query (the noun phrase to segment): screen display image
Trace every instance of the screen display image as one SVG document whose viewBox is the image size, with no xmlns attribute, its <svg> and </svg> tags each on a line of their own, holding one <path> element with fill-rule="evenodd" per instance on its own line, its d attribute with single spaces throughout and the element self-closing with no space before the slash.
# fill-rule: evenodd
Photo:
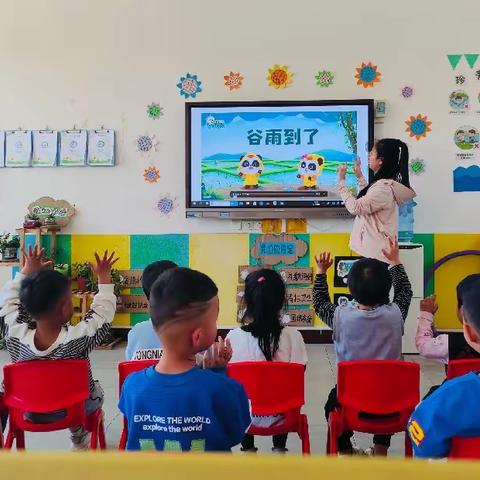
<svg viewBox="0 0 480 480">
<path fill-rule="evenodd" d="M 368 180 L 368 153 L 371 142 L 371 119 L 368 101 L 352 104 L 309 104 L 213 106 L 190 104 L 190 148 L 187 169 L 189 173 L 190 207 L 251 208 L 337 206 L 344 205 L 336 190 L 338 166 L 346 163 L 349 167 L 346 183 L 353 193 L 357 193 L 357 182 L 352 168 L 358 157 L 364 175 Z"/>
</svg>

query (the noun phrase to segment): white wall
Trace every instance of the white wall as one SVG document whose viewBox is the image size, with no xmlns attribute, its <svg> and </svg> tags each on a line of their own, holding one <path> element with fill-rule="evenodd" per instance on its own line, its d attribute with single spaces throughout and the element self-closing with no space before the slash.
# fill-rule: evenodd
<svg viewBox="0 0 480 480">
<path fill-rule="evenodd" d="M 375 137 L 394 136 L 407 140 L 404 121 L 410 114 L 427 113 L 433 122 L 433 131 L 424 141 L 409 141 L 412 155 L 427 159 L 429 173 L 413 180 L 419 193 L 416 226 L 418 232 L 478 232 L 478 193 L 454 194 L 452 190 L 452 169 L 455 164 L 452 136 L 455 127 L 465 122 L 448 116 L 448 94 L 455 88 L 454 77 L 445 54 L 479 52 L 478 31 L 480 1 L 458 0 L 454 3 L 432 0 L 385 1 L 247 0 L 232 2 L 221 0 L 1 0 L 0 9 L 0 128 L 56 128 L 109 126 L 118 131 L 119 166 L 113 169 L 0 170 L 0 230 L 12 230 L 18 226 L 28 203 L 44 194 L 66 199 L 77 205 L 78 215 L 70 229 L 75 232 L 132 233 L 230 231 L 229 222 L 189 220 L 184 219 L 184 103 L 175 86 L 180 75 L 190 71 L 198 74 L 205 87 L 198 100 L 332 99 L 373 97 L 388 100 L 389 113 L 385 123 L 377 128 Z M 162 145 L 155 159 L 163 177 L 159 184 L 146 185 L 141 174 L 148 163 L 135 152 L 134 138 L 145 131 L 155 133 Z M 270 89 L 265 81 L 266 71 L 273 63 L 288 64 L 295 74 L 293 86 L 280 92 Z M 368 59 L 380 65 L 383 82 L 371 90 L 354 85 L 354 68 Z M 161 217 L 153 205 L 167 191 L 178 198 L 179 209 L 169 218 Z M 245 86 L 232 94 L 223 86 L 223 75 L 232 68 L 245 75 Z M 323 68 L 335 71 L 336 84 L 328 89 L 319 89 L 312 78 L 315 72 Z M 350 231 L 349 221 L 312 221 L 312 231 Z M 165 117 L 155 122 L 146 118 L 145 106 L 155 100 L 165 107 Z M 398 93 L 404 84 L 414 85 L 416 97 L 406 102 Z M 480 83 L 470 79 L 469 91 L 476 101 Z M 480 128 L 480 117 L 471 112 L 469 122 Z"/>
</svg>

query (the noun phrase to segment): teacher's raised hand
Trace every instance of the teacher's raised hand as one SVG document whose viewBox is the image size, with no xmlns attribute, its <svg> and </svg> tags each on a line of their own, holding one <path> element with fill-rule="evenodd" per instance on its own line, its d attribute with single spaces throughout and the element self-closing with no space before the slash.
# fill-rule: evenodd
<svg viewBox="0 0 480 480">
<path fill-rule="evenodd" d="M 347 168 L 347 164 L 345 164 L 339 166 L 337 171 L 338 173 L 338 181 L 339 183 L 344 182 L 346 178 Z"/>
<path fill-rule="evenodd" d="M 353 170 L 357 178 L 361 178 L 363 175 L 361 168 L 361 161 L 359 157 L 357 156 Z"/>
</svg>

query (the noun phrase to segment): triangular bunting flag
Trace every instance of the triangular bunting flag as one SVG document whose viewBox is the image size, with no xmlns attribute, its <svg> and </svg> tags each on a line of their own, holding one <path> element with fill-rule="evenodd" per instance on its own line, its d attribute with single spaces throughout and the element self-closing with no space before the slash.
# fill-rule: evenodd
<svg viewBox="0 0 480 480">
<path fill-rule="evenodd" d="M 465 57 L 470 68 L 473 68 L 480 54 L 465 54 Z"/>
<path fill-rule="evenodd" d="M 448 54 L 447 56 L 453 70 L 455 69 L 459 62 L 462 56 L 462 54 Z"/>
</svg>

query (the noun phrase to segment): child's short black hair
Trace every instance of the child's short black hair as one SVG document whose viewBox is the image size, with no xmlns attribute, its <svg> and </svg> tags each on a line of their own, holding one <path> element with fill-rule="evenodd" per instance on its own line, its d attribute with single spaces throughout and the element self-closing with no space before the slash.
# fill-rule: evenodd
<svg viewBox="0 0 480 480">
<path fill-rule="evenodd" d="M 218 288 L 211 278 L 200 272 L 186 268 L 174 268 L 166 271 L 155 281 L 151 289 L 150 304 L 150 315 L 154 327 L 159 328 L 168 322 L 184 315 L 191 316 L 202 313 L 207 307 L 206 303 L 213 299 L 218 293 Z"/>
<path fill-rule="evenodd" d="M 458 283 L 456 291 L 457 293 L 457 305 L 460 309 L 463 305 L 463 297 L 469 290 L 474 283 L 480 281 L 480 274 L 471 274 L 466 277 Z"/>
<path fill-rule="evenodd" d="M 477 279 L 475 282 L 471 283 L 469 288 L 462 297 L 464 317 L 467 322 L 480 334 L 480 280 Z"/>
<path fill-rule="evenodd" d="M 150 264 L 145 268 L 142 274 L 141 281 L 143 290 L 148 300 L 149 299 L 152 286 L 154 283 L 162 273 L 169 269 L 175 268 L 178 266 L 174 262 L 167 260 L 160 260 L 162 261 L 157 261 Z"/>
<path fill-rule="evenodd" d="M 21 282 L 21 286 L 19 296 L 20 301 L 28 312 L 33 317 L 48 313 L 55 308 L 58 303 L 70 289 L 70 280 L 63 274 L 54 270 L 44 269 L 29 275 Z"/>
<path fill-rule="evenodd" d="M 390 302 L 389 295 L 392 285 L 392 278 L 388 268 L 387 264 L 376 259 L 368 258 L 362 258 L 355 262 L 352 266 L 348 275 L 348 287 L 352 295 L 357 302 L 363 305 L 372 306 L 387 304 Z"/>
</svg>

